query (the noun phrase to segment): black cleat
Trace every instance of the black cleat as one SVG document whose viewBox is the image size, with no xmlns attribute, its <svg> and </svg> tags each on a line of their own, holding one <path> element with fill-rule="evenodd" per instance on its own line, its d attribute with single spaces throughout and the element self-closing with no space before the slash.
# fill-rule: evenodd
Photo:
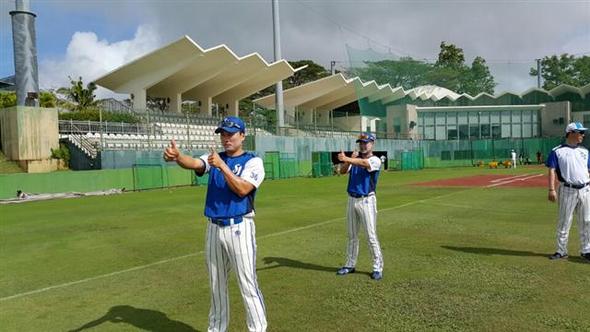
<svg viewBox="0 0 590 332">
<path fill-rule="evenodd" d="M 590 253 L 585 253 L 581 254 L 582 257 L 589 261 L 590 261 Z"/>
<path fill-rule="evenodd" d="M 553 260 L 564 259 L 568 257 L 568 255 L 566 254 L 562 254 L 558 252 L 557 252 L 550 256 L 549 255 L 549 259 Z"/>
<path fill-rule="evenodd" d="M 336 274 L 342 276 L 350 273 L 354 273 L 355 272 L 355 268 L 353 267 L 343 267 L 339 269 Z"/>
</svg>

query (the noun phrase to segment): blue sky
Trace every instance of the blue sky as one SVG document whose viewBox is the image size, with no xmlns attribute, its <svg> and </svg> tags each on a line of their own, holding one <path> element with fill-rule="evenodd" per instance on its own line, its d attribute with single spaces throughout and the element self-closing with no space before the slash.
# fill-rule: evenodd
<svg viewBox="0 0 590 332">
<path fill-rule="evenodd" d="M 322 0 L 280 0 L 281 30 L 283 57 L 289 60 L 311 59 L 328 68 L 331 60 L 336 60 L 343 67 L 349 59 L 345 45 L 360 49 L 371 48 L 384 54 L 410 55 L 416 58 L 435 59 L 441 41 L 451 42 L 464 49 L 468 63 L 477 55 L 484 56 L 500 83 L 495 92 L 507 90 L 521 92 L 535 84 L 535 79 L 528 76 L 528 68 L 534 65 L 534 58 L 560 53 L 590 54 L 590 1 L 502 0 L 413 0 Z M 37 15 L 36 26 L 40 81 L 46 88 L 67 85 L 67 75 L 95 78 L 138 56 L 179 38 L 185 34 L 204 47 L 226 44 L 239 55 L 257 52 L 268 60 L 273 60 L 271 0 L 85 0 L 31 0 L 32 9 Z M 13 74 L 12 36 L 9 11 L 14 9 L 14 0 L 0 0 L 0 78 Z"/>
<path fill-rule="evenodd" d="M 117 40 L 128 39 L 132 37 L 141 20 L 131 15 L 126 20 L 118 20 L 114 25 L 108 14 L 102 6 L 89 5 L 85 11 L 83 7 L 68 8 L 69 1 L 39 1 L 31 0 L 32 11 L 37 14 L 36 25 L 38 57 L 42 59 L 63 57 L 66 49 L 74 33 L 80 31 L 91 31 L 108 40 Z M 1 59 L 0 66 L 0 78 L 14 74 L 14 66 L 12 48 L 12 32 L 9 11 L 14 10 L 14 0 L 0 0 L 1 19 L 0 24 L 1 33 L 0 38 Z"/>
</svg>

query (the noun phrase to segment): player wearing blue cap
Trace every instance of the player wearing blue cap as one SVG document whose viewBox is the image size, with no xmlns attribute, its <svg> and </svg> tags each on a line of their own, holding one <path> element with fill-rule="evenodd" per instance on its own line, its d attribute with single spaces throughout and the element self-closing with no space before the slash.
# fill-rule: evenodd
<svg viewBox="0 0 590 332">
<path fill-rule="evenodd" d="M 254 215 L 254 200 L 257 189 L 264 180 L 265 174 L 262 160 L 251 153 L 245 152 L 242 147 L 245 137 L 245 123 L 237 117 L 226 117 L 220 123 L 214 133 L 219 133 L 225 151 L 218 154 L 214 149 L 197 159 L 184 155 L 178 150 L 173 140 L 163 154 L 166 161 L 175 161 L 183 168 L 194 170 L 199 177 L 209 172 L 209 180 L 204 214 L 208 219 L 206 246 L 206 257 L 211 289 L 211 302 L 208 332 L 226 331 L 229 323 L 228 275 L 231 268 L 235 269 L 240 290 L 246 309 L 248 331 L 266 331 L 267 326 L 266 313 L 262 295 L 258 286 L 256 274 L 256 249 Z"/>
<path fill-rule="evenodd" d="M 557 228 L 557 251 L 548 258 L 555 260 L 569 257 L 567 245 L 574 212 L 577 210 L 578 227 L 580 238 L 581 256 L 590 261 L 590 178 L 589 174 L 590 164 L 589 152 L 586 148 L 580 145 L 587 130 L 580 122 L 572 122 L 566 128 L 566 142 L 554 148 L 551 152 L 546 162 L 549 177 L 548 186 L 548 200 L 552 202 L 558 201 L 559 209 L 559 218 Z M 557 191 L 555 190 L 556 178 L 560 183 Z"/>
<path fill-rule="evenodd" d="M 358 234 L 361 227 L 365 230 L 369 249 L 373 259 L 373 271 L 370 277 L 375 280 L 380 280 L 383 275 L 383 260 L 381 250 L 376 231 L 377 207 L 375 192 L 381 165 L 381 160 L 372 154 L 375 138 L 373 134 L 360 134 L 356 142 L 359 144 L 360 158 L 357 151 L 353 152 L 352 157 L 347 157 L 342 150 L 338 156 L 339 161 L 344 163 L 340 169 L 342 174 L 350 173 L 347 191 L 349 196 L 347 214 L 348 238 L 346 265 L 337 271 L 337 275 L 344 275 L 355 272 L 355 268 L 359 249 L 359 243 Z"/>
</svg>

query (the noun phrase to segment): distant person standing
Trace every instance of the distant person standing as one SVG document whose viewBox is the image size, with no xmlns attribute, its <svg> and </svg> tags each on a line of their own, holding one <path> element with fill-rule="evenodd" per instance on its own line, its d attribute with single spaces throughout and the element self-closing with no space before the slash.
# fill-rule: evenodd
<svg viewBox="0 0 590 332">
<path fill-rule="evenodd" d="M 542 155 L 540 151 L 537 151 L 536 156 L 537 160 L 537 164 L 541 164 L 542 162 Z"/>
<path fill-rule="evenodd" d="M 568 254 L 567 244 L 574 211 L 577 211 L 578 227 L 580 238 L 581 256 L 590 261 L 590 178 L 589 174 L 590 164 L 589 152 L 585 147 L 581 146 L 586 130 L 580 122 L 569 123 L 566 129 L 566 142 L 554 148 L 551 152 L 546 162 L 549 177 L 548 186 L 548 200 L 552 202 L 558 201 L 559 211 L 559 218 L 557 228 L 557 251 L 548 258 L 553 260 L 567 258 Z M 555 190 L 556 178 L 560 183 L 557 191 Z"/>
<path fill-rule="evenodd" d="M 516 152 L 514 151 L 516 150 L 511 150 L 511 156 L 512 168 L 516 168 L 517 156 Z"/>
</svg>

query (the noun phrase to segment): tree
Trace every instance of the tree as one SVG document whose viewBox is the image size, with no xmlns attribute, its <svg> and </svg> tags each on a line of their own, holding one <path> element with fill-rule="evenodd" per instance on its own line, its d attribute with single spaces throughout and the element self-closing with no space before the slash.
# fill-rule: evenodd
<svg viewBox="0 0 590 332">
<path fill-rule="evenodd" d="M 461 91 L 474 96 L 482 92 L 493 94 L 496 85 L 494 78 L 491 74 L 489 69 L 484 58 L 477 56 L 473 61 L 471 67 L 467 73 L 467 77 L 464 79 Z"/>
<path fill-rule="evenodd" d="M 299 68 L 303 66 L 308 66 L 306 68 L 297 72 L 292 76 L 283 81 L 284 89 L 288 89 L 297 86 L 323 78 L 331 75 L 331 73 L 322 66 L 316 63 L 311 60 L 301 60 L 297 61 L 289 61 L 289 63 L 294 69 Z"/>
<path fill-rule="evenodd" d="M 95 98 L 94 92 L 97 88 L 96 84 L 93 82 L 87 84 L 85 89 L 83 85 L 82 78 L 81 76 L 76 82 L 70 77 L 71 86 L 68 92 L 68 98 L 72 101 L 76 103 L 76 110 L 81 110 L 90 108 L 96 105 L 97 102 L 93 99 Z"/>
<path fill-rule="evenodd" d="M 436 67 L 452 68 L 458 70 L 463 70 L 465 67 L 465 59 L 463 49 L 459 48 L 453 44 L 449 44 L 447 45 L 445 41 L 442 41 L 440 45 L 440 50 L 437 61 L 435 64 Z"/>
<path fill-rule="evenodd" d="M 406 89 L 412 88 L 426 84 L 425 76 L 428 71 L 432 69 L 430 65 L 414 59 L 410 57 L 404 57 L 397 60 L 385 60 L 374 62 L 365 62 L 366 67 L 352 68 L 350 72 L 351 76 L 357 76 L 366 81 L 374 80 L 380 84 L 389 84 L 393 87 L 401 86 Z"/>
<path fill-rule="evenodd" d="M 583 56 L 579 58 L 576 58 L 572 55 L 565 53 L 558 56 L 556 55 L 544 57 L 541 61 L 541 75 L 544 81 L 543 86 L 544 89 L 549 90 L 559 85 L 564 84 L 580 87 L 590 83 L 590 56 Z M 529 74 L 532 76 L 538 76 L 537 68 L 531 68 Z"/>
<path fill-rule="evenodd" d="M 477 56 L 470 67 L 464 64 L 465 58 L 462 49 L 452 44 L 447 44 L 443 41 L 440 45 L 440 52 L 436 62 L 431 64 L 407 57 L 396 60 L 388 60 L 373 62 L 366 62 L 366 67 L 352 69 L 351 74 L 359 76 L 364 80 L 375 80 L 381 84 L 389 83 L 393 87 L 402 86 L 405 90 L 423 85 L 435 85 L 449 89 L 459 93 L 468 93 L 474 95 L 483 92 L 493 94 L 496 85 L 484 58 Z"/>
<path fill-rule="evenodd" d="M 40 94 L 39 99 L 39 103 L 40 107 L 51 108 L 55 108 L 57 105 L 57 100 L 56 96 L 52 93 L 47 91 L 41 91 Z"/>
</svg>

